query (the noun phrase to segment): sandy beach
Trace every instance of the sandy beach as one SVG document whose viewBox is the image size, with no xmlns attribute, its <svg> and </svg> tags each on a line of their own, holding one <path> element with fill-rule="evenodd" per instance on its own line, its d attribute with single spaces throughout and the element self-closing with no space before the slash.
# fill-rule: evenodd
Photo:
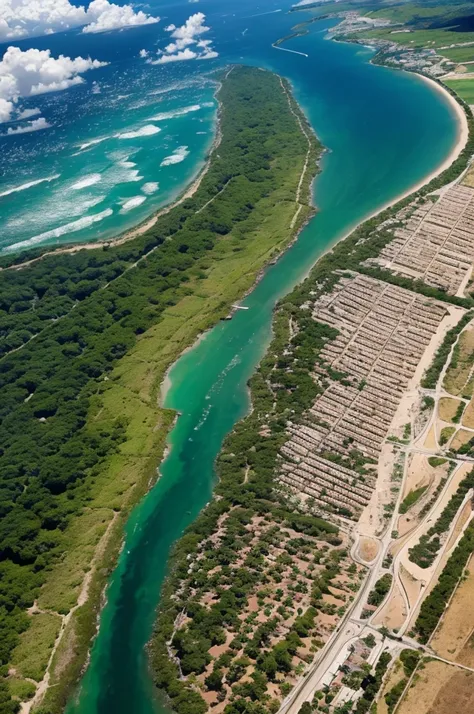
<svg viewBox="0 0 474 714">
<path fill-rule="evenodd" d="M 408 189 L 363 218 L 355 224 L 346 232 L 333 243 L 321 254 L 320 258 L 332 251 L 335 245 L 346 238 L 359 226 L 366 221 L 378 215 L 388 208 L 392 207 L 405 198 L 415 193 L 425 186 L 451 166 L 451 165 L 459 156 L 465 147 L 469 137 L 469 131 L 467 119 L 464 111 L 462 107 L 448 91 L 435 81 L 423 75 L 418 75 L 418 77 L 427 83 L 434 89 L 443 95 L 444 99 L 448 102 L 456 114 L 458 126 L 457 140 L 450 153 L 442 163 L 428 175 L 423 179 Z M 310 270 L 305 277 L 309 276 Z M 460 178 L 457 176 L 456 181 Z"/>
</svg>

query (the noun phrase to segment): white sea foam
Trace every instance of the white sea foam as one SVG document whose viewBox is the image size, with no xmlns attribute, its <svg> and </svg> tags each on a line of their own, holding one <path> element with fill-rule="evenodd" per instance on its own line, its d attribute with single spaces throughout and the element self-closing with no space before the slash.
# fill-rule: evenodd
<svg viewBox="0 0 474 714">
<path fill-rule="evenodd" d="M 133 139 L 153 135 L 161 131 L 161 129 L 152 124 L 148 124 L 138 130 L 121 133 L 116 135 L 116 138 L 121 139 Z"/>
<path fill-rule="evenodd" d="M 128 200 L 123 203 L 120 213 L 124 213 L 129 211 L 137 207 L 147 200 L 145 196 L 135 196 Z"/>
<path fill-rule="evenodd" d="M 101 181 L 101 174 L 97 173 L 93 173 L 85 177 L 74 184 L 69 188 L 76 190 L 80 190 L 96 184 Z"/>
<path fill-rule="evenodd" d="M 58 178 L 59 178 L 60 174 L 56 174 L 49 177 L 28 182 L 19 186 L 8 189 L 0 193 L 0 197 L 4 197 L 13 193 L 22 191 L 42 183 L 45 182 L 50 182 Z"/>
<path fill-rule="evenodd" d="M 102 142 L 107 140 L 107 139 L 111 138 L 110 136 L 107 136 L 95 139 L 94 139 L 90 141 L 79 145 L 79 150 L 84 150 L 89 148 Z"/>
<path fill-rule="evenodd" d="M 142 192 L 148 195 L 150 195 L 156 192 L 159 188 L 159 183 L 157 182 L 146 182 L 141 188 Z"/>
<path fill-rule="evenodd" d="M 41 243 L 53 238 L 58 238 L 66 234 L 81 230 L 90 226 L 97 222 L 101 221 L 113 214 L 113 210 L 109 208 L 97 214 L 89 216 L 85 216 L 77 220 L 40 234 L 29 239 L 4 248 L 3 252 L 9 252 L 21 248 L 30 247 Z"/>
<path fill-rule="evenodd" d="M 166 166 L 176 164 L 184 161 L 189 154 L 188 146 L 182 146 L 177 149 L 169 156 L 164 158 L 162 162 L 161 161 L 161 166 Z"/>
<path fill-rule="evenodd" d="M 152 117 L 150 117 L 149 121 L 160 121 L 174 118 L 185 115 L 189 113 L 197 111 L 201 109 L 201 105 L 198 104 L 185 107 L 172 111 L 160 113 Z"/>
</svg>

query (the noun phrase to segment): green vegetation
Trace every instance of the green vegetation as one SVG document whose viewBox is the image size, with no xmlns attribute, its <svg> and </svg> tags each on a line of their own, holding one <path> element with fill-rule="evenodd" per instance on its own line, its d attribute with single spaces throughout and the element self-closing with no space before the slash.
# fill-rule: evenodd
<svg viewBox="0 0 474 714">
<path fill-rule="evenodd" d="M 437 584 L 424 601 L 415 624 L 415 629 L 421 642 L 424 643 L 428 642 L 437 625 L 442 614 L 463 573 L 466 564 L 474 549 L 474 527 L 471 523 L 467 528 L 462 538 L 449 559 L 440 576 Z"/>
<path fill-rule="evenodd" d="M 416 503 L 426 491 L 428 487 L 424 486 L 409 492 L 400 505 L 399 510 L 399 514 L 404 514 Z"/>
<path fill-rule="evenodd" d="M 422 568 L 428 568 L 434 561 L 438 553 L 441 546 L 440 536 L 448 531 L 455 516 L 469 490 L 474 487 L 474 469 L 462 480 L 456 492 L 451 498 L 434 524 L 430 528 L 425 535 L 421 536 L 419 542 L 409 550 L 409 556 L 410 560 Z"/>
<path fill-rule="evenodd" d="M 429 465 L 433 467 L 434 468 L 438 467 L 447 463 L 447 459 L 442 457 L 429 457 L 428 460 Z"/>
<path fill-rule="evenodd" d="M 465 402 L 461 402 L 458 407 L 455 414 L 452 419 L 452 423 L 458 424 L 460 421 L 466 406 Z"/>
<path fill-rule="evenodd" d="M 400 654 L 400 662 L 402 663 L 404 676 L 399 682 L 386 693 L 384 698 L 388 709 L 389 714 L 393 712 L 409 681 L 409 679 L 415 670 L 420 660 L 420 653 L 410 649 L 404 649 Z"/>
<path fill-rule="evenodd" d="M 390 590 L 392 583 L 393 578 L 391 574 L 387 573 L 376 582 L 373 590 L 369 593 L 367 602 L 370 605 L 377 607 L 381 604 Z"/>
<path fill-rule="evenodd" d="M 1 661 L 4 675 L 13 649 L 19 647 L 30 621 L 25 611 L 38 596 L 49 599 L 48 607 L 65 612 L 71 607 L 95 549 L 113 513 L 129 503 L 134 484 L 143 484 L 132 493 L 138 499 L 155 468 L 172 415 L 156 409 L 156 388 L 167 366 L 198 331 L 225 314 L 229 304 L 250 285 L 255 274 L 277 244 L 284 245 L 292 237 L 288 228 L 295 210 L 295 191 L 308 149 L 276 76 L 249 68 L 239 68 L 230 73 L 220 92 L 222 141 L 196 194 L 166 213 L 147 233 L 122 245 L 69 254 L 47 256 L 20 269 L 2 270 L 0 278 L 3 353 L 12 352 L 0 361 L 3 476 L 0 485 L 0 570 L 2 582 Z M 69 687 L 79 674 L 95 625 L 101 590 L 108 572 L 104 570 L 92 581 L 90 602 L 77 611 L 71 623 L 76 643 L 75 671 L 63 676 Z M 63 708 L 66 692 L 62 686 L 48 691 L 48 705 L 53 712 Z M 104 564 L 110 569 L 119 542 L 122 519 L 118 519 L 114 544 Z M 96 518 L 87 532 L 74 526 L 86 518 Z M 226 191 L 202 211 L 197 212 L 226 185 Z M 77 541 L 88 532 L 87 548 L 76 548 Z M 23 262 L 32 256 L 26 255 L 3 263 Z M 256 232 L 267 219 L 269 232 L 263 231 Z M 303 222 L 312 210 L 303 206 Z M 46 651 L 50 641 L 45 635 L 42 646 Z M 307 196 L 309 174 L 303 188 Z M 273 234 L 273 220 L 280 224 Z M 153 358 L 147 351 L 153 343 Z"/>
<path fill-rule="evenodd" d="M 456 429 L 455 427 L 443 427 L 441 430 L 439 438 L 439 442 L 440 446 L 443 446 L 448 443 L 448 442 L 453 435 L 455 433 Z"/>
<path fill-rule="evenodd" d="M 336 330 L 313 322 L 301 307 L 321 293 L 329 293 L 347 268 L 372 273 L 362 263 L 379 252 L 393 236 L 391 232 L 378 226 L 409 203 L 407 199 L 364 223 L 317 262 L 308 278 L 277 306 L 273 326 L 275 339 L 250 382 L 253 409 L 251 414 L 236 426 L 225 442 L 216 467 L 219 480 L 215 498 L 177 545 L 171 560 L 171 572 L 162 594 L 160 609 L 151 646 L 151 662 L 156 686 L 168 696 L 170 706 L 179 714 L 189 710 L 185 707 L 194 678 L 211 662 L 209 651 L 212 645 L 202 623 L 215 616 L 219 627 L 234 628 L 237 603 L 244 612 L 250 596 L 257 584 L 272 582 L 264 551 L 252 548 L 251 567 L 259 566 L 261 572 L 255 581 L 252 570 L 244 583 L 241 571 L 234 571 L 241 545 L 233 529 L 230 535 L 225 530 L 226 561 L 208 583 L 206 573 L 216 567 L 215 555 L 209 551 L 209 536 L 217 537 L 218 523 L 228 523 L 234 509 L 246 509 L 246 519 L 254 519 L 257 513 L 266 523 L 289 527 L 304 536 L 330 541 L 337 536 L 327 532 L 327 524 L 297 510 L 299 505 L 285 504 L 284 493 L 274 491 L 275 464 L 278 452 L 287 437 L 285 430 L 288 416 L 294 424 L 304 419 L 304 412 L 313 402 L 328 378 L 344 381 L 345 375 L 328 371 L 318 356 L 324 343 L 336 336 Z M 272 643 L 272 628 L 282 625 L 296 606 L 290 597 L 274 611 L 267 599 L 261 598 L 258 605 L 268 613 L 265 628 L 255 628 L 251 621 L 230 643 L 227 654 L 234 662 L 245 655 L 254 663 L 255 670 L 246 687 L 232 685 L 232 704 L 226 705 L 226 714 L 242 711 L 261 712 L 261 706 L 275 706 L 268 700 L 267 683 L 279 672 L 284 673 L 286 665 L 282 652 L 280 665 Z M 173 647 L 181 667 L 185 657 L 186 667 L 190 666 L 188 654 L 193 653 L 189 681 L 180 680 L 177 660 L 169 658 L 167 643 L 172 635 L 176 618 L 183 609 L 191 617 Z M 334 576 L 323 578 L 317 571 L 312 587 L 311 607 L 332 613 L 320 598 L 328 589 Z M 423 195 L 455 177 L 469 159 L 466 151 L 459 163 L 419 193 Z M 401 279 L 404 287 L 454 303 L 458 300 L 423 284 Z M 204 587 L 212 593 L 212 606 L 202 613 L 201 604 L 188 597 L 191 592 L 199 597 Z M 357 712 L 368 712 L 381 680 L 358 702 Z M 217 657 L 212 666 L 217 672 L 216 681 L 230 665 Z M 199 695 L 193 688 L 191 711 L 200 712 L 202 704 Z M 198 557 L 204 568 L 198 580 L 190 565 Z M 379 598 L 388 585 L 388 576 L 383 578 L 374 597 Z M 317 362 L 322 375 L 317 381 L 308 376 Z M 381 277 L 397 284 L 399 278 L 381 270 Z M 313 611 L 309 610 L 310 625 L 304 625 L 304 633 L 311 633 Z M 283 697 L 289 691 L 284 681 L 279 688 Z M 325 458 L 342 458 L 335 454 L 325 453 Z M 230 612 L 227 597 L 230 588 L 231 603 Z M 173 595 L 177 592 L 184 595 L 177 600 Z M 227 589 L 220 588 L 222 576 Z M 291 629 L 284 637 L 293 637 Z M 299 613 L 306 619 L 308 611 Z M 461 304 L 473 304 L 467 300 Z"/>
<path fill-rule="evenodd" d="M 473 78 L 469 79 L 451 79 L 445 80 L 445 84 L 458 94 L 466 103 L 470 104 L 474 104 L 474 82 Z M 471 51 L 474 55 L 474 46 Z"/>
<path fill-rule="evenodd" d="M 474 316 L 474 312 L 467 312 L 462 318 L 457 325 L 450 329 L 447 333 L 441 345 L 438 349 L 432 363 L 425 373 L 421 383 L 422 387 L 428 389 L 434 389 L 436 386 L 441 373 L 453 346 L 458 338 L 459 334 Z M 453 362 L 451 362 L 451 366 L 454 367 Z"/>
<path fill-rule="evenodd" d="M 367 714 L 371 708 L 372 704 L 380 689 L 381 685 L 389 664 L 391 661 L 391 655 L 386 651 L 384 651 L 379 658 L 373 675 L 369 675 L 361 685 L 364 691 L 360 699 L 358 699 L 356 706 L 354 710 L 354 714 Z"/>
</svg>

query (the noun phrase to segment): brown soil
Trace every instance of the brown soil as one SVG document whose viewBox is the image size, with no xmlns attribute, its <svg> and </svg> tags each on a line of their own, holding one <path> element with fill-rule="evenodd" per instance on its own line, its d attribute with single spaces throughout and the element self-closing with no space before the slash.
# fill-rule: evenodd
<svg viewBox="0 0 474 714">
<path fill-rule="evenodd" d="M 374 560 L 378 554 L 379 548 L 379 544 L 373 539 L 365 536 L 361 537 L 359 547 L 359 554 L 361 558 L 368 563 Z"/>
<path fill-rule="evenodd" d="M 435 434 L 435 430 L 433 426 L 432 426 L 429 431 L 424 443 L 424 448 L 434 451 L 435 451 L 439 448 L 438 447 Z"/>
<path fill-rule="evenodd" d="M 472 556 L 467 568 L 468 576 L 459 586 L 448 609 L 444 615 L 440 625 L 431 642 L 431 646 L 440 656 L 457 661 L 467 666 L 473 666 L 474 658 L 474 650 L 469 641 L 474 629 L 474 609 L 472 605 L 474 598 L 474 556 Z"/>
<path fill-rule="evenodd" d="M 474 428 L 474 400 L 471 401 L 466 408 L 463 415 L 461 422 L 463 426 L 470 428 Z"/>
<path fill-rule="evenodd" d="M 438 414 L 440 419 L 447 422 L 451 422 L 456 413 L 461 401 L 457 399 L 449 398 L 444 397 L 439 400 L 438 405 Z"/>
<path fill-rule="evenodd" d="M 474 432 L 465 430 L 465 429 L 460 428 L 453 438 L 451 444 L 451 448 L 457 450 L 462 446 L 470 441 L 474 436 Z"/>
<path fill-rule="evenodd" d="M 414 681 L 398 709 L 396 714 L 430 714 L 435 712 L 432 709 L 433 704 L 437 698 L 438 694 L 451 679 L 455 671 L 452 666 L 438 661 L 432 661 L 425 664 L 424 669 L 418 668 Z M 451 708 L 448 714 L 455 714 L 462 711 Z M 441 714 L 441 711 L 436 711 L 436 714 Z"/>
</svg>

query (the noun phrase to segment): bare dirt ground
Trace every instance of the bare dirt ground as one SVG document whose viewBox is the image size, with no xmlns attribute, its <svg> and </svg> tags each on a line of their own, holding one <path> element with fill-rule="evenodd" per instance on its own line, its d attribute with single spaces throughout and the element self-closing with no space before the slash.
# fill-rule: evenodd
<svg viewBox="0 0 474 714">
<path fill-rule="evenodd" d="M 474 556 L 471 556 L 467 569 L 467 577 L 458 587 L 449 607 L 443 617 L 442 621 L 431 642 L 433 650 L 442 657 L 456 661 L 467 666 L 473 666 L 474 660 L 474 649 L 469 642 L 474 630 L 474 609 L 473 605 L 474 599 Z"/>
<path fill-rule="evenodd" d="M 392 590 L 392 592 L 386 603 L 377 615 L 373 618 L 372 622 L 374 626 L 384 626 L 390 629 L 397 629 L 401 627 L 406 619 L 407 613 L 402 594 L 398 585 L 399 584 L 395 584 Z"/>
<path fill-rule="evenodd" d="M 432 661 L 425 664 L 424 669 L 417 671 L 417 678 L 416 682 L 410 689 L 397 710 L 397 714 L 436 714 L 442 714 L 441 711 L 432 710 L 433 705 L 437 698 L 438 694 L 453 677 L 456 671 L 452 666 L 438 661 Z M 454 714 L 463 711 L 451 708 L 448 714 Z M 472 681 L 474 681 L 474 675 L 472 675 Z"/>
<path fill-rule="evenodd" d="M 451 422 L 461 402 L 460 400 L 447 397 L 444 397 L 439 400 L 438 405 L 438 414 L 440 419 L 447 422 Z"/>
<path fill-rule="evenodd" d="M 429 431 L 426 437 L 424 444 L 424 448 L 429 450 L 436 451 L 438 447 L 434 426 L 432 426 Z"/>
<path fill-rule="evenodd" d="M 360 540 L 359 549 L 359 554 L 362 560 L 369 563 L 375 559 L 378 553 L 379 549 L 379 543 L 372 538 L 363 536 Z"/>
<path fill-rule="evenodd" d="M 474 432 L 460 428 L 454 436 L 451 442 L 451 448 L 457 450 L 462 446 L 470 441 L 474 436 Z"/>
<path fill-rule="evenodd" d="M 440 662 L 431 661 L 427 663 L 424 669 L 420 671 L 419 678 L 409 692 L 406 698 L 397 710 L 397 714 L 470 714 L 474 709 L 474 673 L 458 670 L 454 667 Z"/>
</svg>

